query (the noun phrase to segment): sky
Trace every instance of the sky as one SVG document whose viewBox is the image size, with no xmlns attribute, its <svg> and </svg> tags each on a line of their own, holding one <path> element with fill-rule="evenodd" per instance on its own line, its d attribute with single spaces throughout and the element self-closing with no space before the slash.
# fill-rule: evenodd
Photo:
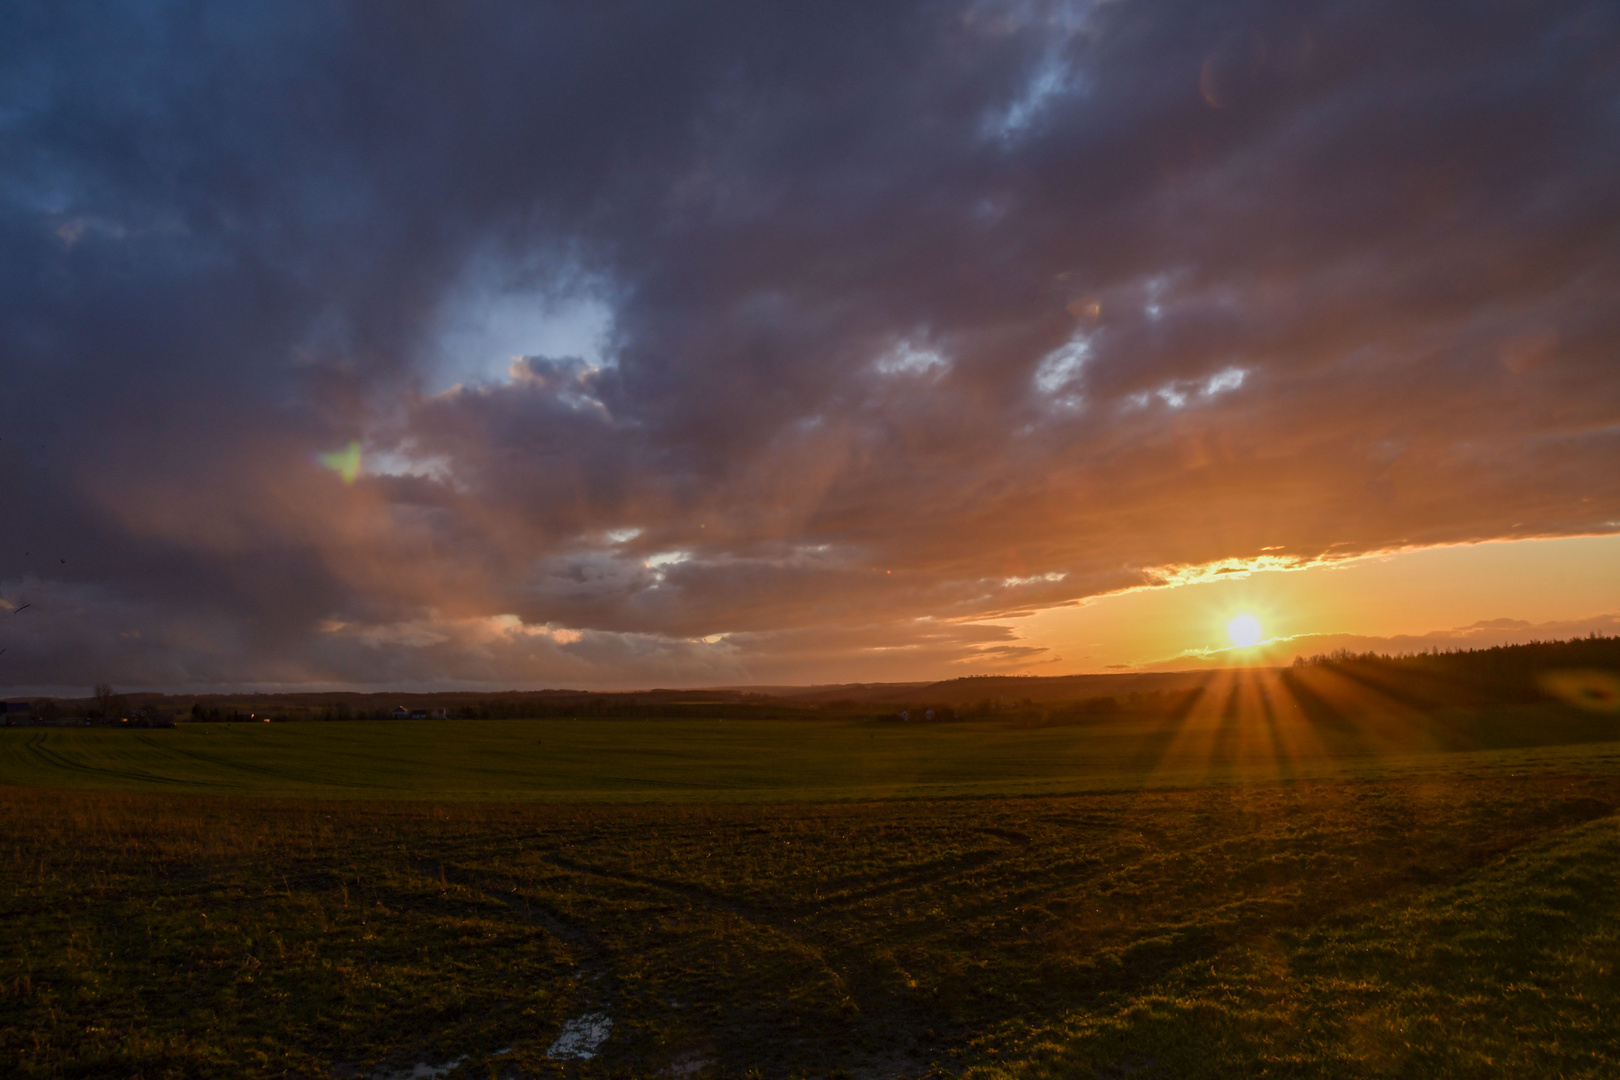
<svg viewBox="0 0 1620 1080">
<path fill-rule="evenodd" d="M 792 684 L 1117 670 L 1230 662 L 1229 619 L 1255 617 L 1272 652 L 1446 647 L 1615 630 L 1620 594 L 1620 8 L 1593 2 L 1231 2 L 681 3 L 407 2 L 67 4 L 16 0 L 0 51 L 0 687 L 13 694 L 110 682 L 121 689 L 577 687 Z"/>
</svg>

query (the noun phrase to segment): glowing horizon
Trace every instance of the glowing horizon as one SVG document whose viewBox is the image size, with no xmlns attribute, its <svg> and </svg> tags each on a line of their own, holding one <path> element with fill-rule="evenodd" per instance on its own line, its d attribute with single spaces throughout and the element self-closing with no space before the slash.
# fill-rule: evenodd
<svg viewBox="0 0 1620 1080">
<path fill-rule="evenodd" d="M 1244 574 L 1190 573 L 1185 584 L 1127 591 L 1094 599 L 1083 605 L 1051 608 L 1008 623 L 1023 641 L 1037 643 L 1063 659 L 1025 669 L 1025 673 L 1060 674 L 1145 668 L 1200 668 L 1233 652 L 1260 664 L 1288 663 L 1297 655 L 1314 655 L 1344 649 L 1395 653 L 1513 643 L 1536 637 L 1620 632 L 1620 536 L 1609 535 L 1408 549 L 1295 568 L 1274 565 Z M 1206 630 L 1210 622 L 1223 628 L 1241 608 L 1265 628 L 1264 640 L 1246 648 Z M 1108 647 L 1081 635 L 1112 636 L 1117 647 Z"/>
</svg>

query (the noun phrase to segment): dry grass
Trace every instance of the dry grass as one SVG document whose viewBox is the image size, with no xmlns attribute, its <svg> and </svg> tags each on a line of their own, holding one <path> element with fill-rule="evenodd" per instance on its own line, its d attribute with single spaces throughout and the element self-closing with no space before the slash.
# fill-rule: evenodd
<svg viewBox="0 0 1620 1080">
<path fill-rule="evenodd" d="M 987 1075 L 1111 1076 L 1134 1064 L 1176 1075 L 1349 1075 L 1397 1062 L 1437 1060 L 1390 1047 L 1470 1030 L 1457 1013 L 1414 1005 L 1401 972 L 1424 974 L 1435 993 L 1491 998 L 1470 954 L 1452 970 L 1422 959 L 1436 920 L 1473 895 L 1475 909 L 1570 930 L 1556 941 L 1586 949 L 1611 912 L 1584 899 L 1549 908 L 1503 859 L 1582 836 L 1592 878 L 1565 891 L 1605 888 L 1620 864 L 1607 833 L 1578 832 L 1620 806 L 1620 775 L 1608 768 L 1047 797 L 839 804 L 645 807 L 306 802 L 125 795 L 0 788 L 0 1056 L 14 1077 L 327 1076 L 467 1056 L 463 1075 L 573 1072 L 643 1076 L 685 1060 L 728 1075 L 915 1075 L 971 1069 Z M 1581 1042 L 1573 1013 L 1522 1013 L 1550 1026 L 1510 1070 L 1516 1075 L 1576 1075 L 1558 1049 Z M 602 1055 L 589 1063 L 550 1063 L 544 1054 L 568 1018 L 601 1010 L 615 1021 Z M 1619 983 L 1570 952 L 1566 969 L 1541 972 L 1542 985 L 1577 987 L 1597 1017 L 1611 1017 Z M 1176 1042 L 1203 1049 L 1184 1059 L 1151 1048 Z M 1506 1000 L 1474 1013 L 1513 1017 L 1520 1007 Z M 1379 952 L 1383 937 L 1409 944 Z"/>
</svg>

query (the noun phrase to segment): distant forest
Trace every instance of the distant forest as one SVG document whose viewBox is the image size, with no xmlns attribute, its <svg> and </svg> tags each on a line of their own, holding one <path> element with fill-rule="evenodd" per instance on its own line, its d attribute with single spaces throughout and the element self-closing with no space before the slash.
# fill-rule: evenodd
<svg viewBox="0 0 1620 1080">
<path fill-rule="evenodd" d="M 1311 668 L 1334 669 L 1389 696 L 1415 706 L 1525 704 L 1550 698 L 1587 706 L 1603 706 L 1620 685 L 1620 637 L 1593 636 L 1570 640 L 1400 655 L 1339 651 L 1295 660 L 1287 675 Z"/>
</svg>

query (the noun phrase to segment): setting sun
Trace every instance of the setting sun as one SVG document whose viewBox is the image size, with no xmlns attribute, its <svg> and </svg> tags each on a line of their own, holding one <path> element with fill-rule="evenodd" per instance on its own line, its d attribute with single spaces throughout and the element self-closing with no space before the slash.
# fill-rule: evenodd
<svg viewBox="0 0 1620 1080">
<path fill-rule="evenodd" d="M 1232 620 L 1227 627 L 1228 633 L 1233 643 L 1240 647 L 1248 647 L 1256 644 L 1261 640 L 1262 634 L 1260 623 L 1251 615 L 1240 615 Z"/>
</svg>

